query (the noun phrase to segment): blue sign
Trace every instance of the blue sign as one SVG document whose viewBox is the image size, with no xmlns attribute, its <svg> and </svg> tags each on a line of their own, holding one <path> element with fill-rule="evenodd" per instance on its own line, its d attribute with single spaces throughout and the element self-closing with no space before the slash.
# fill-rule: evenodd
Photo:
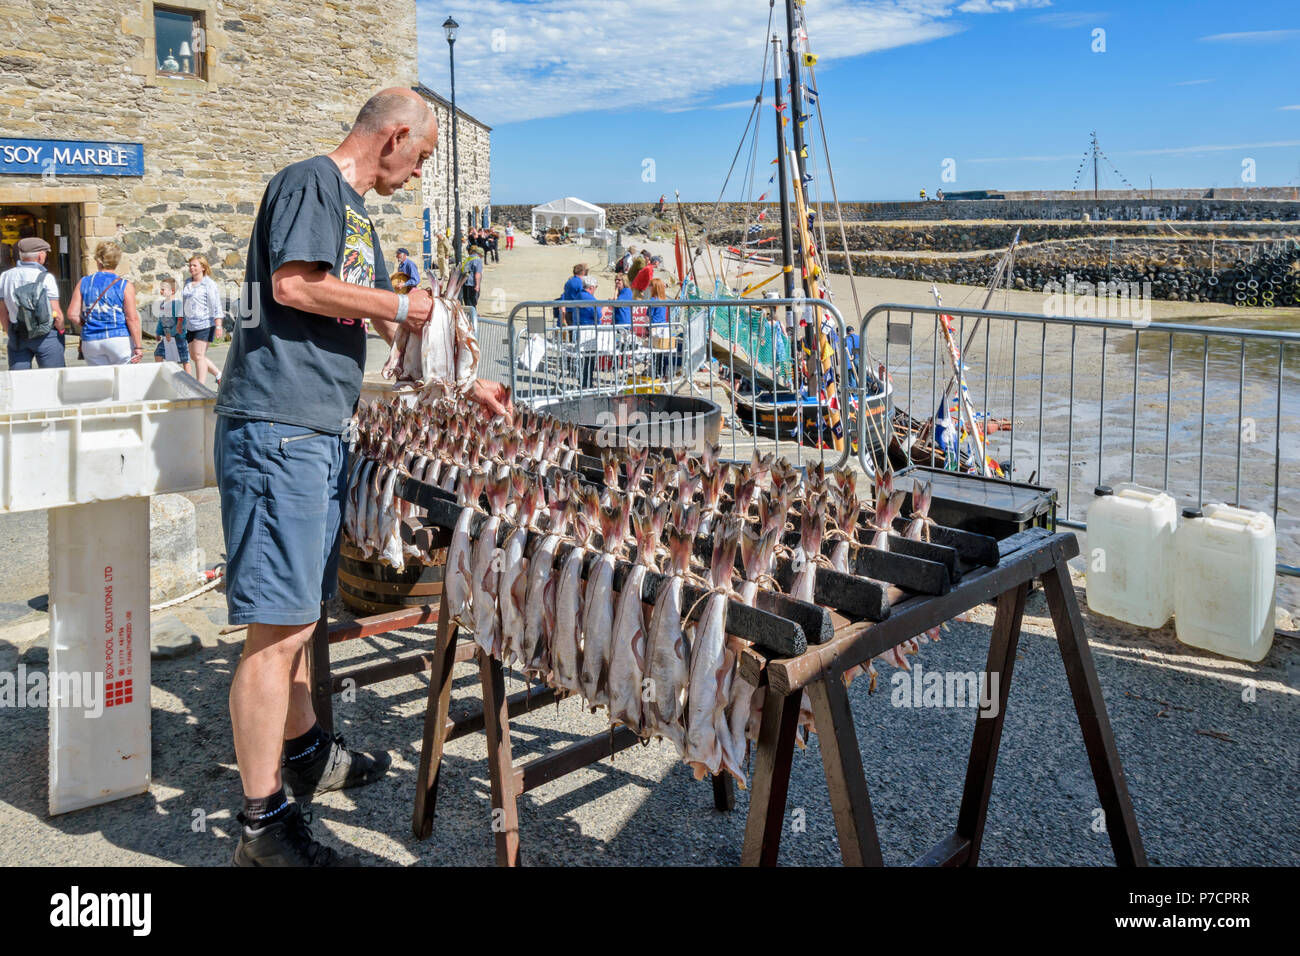
<svg viewBox="0 0 1300 956">
<path fill-rule="evenodd" d="M 0 173 L 57 176 L 144 176 L 144 150 L 142 143 L 121 143 L 55 140 L 35 140 L 0 138 Z"/>
<path fill-rule="evenodd" d="M 430 210 L 426 207 L 423 211 L 423 250 L 424 270 L 427 271 L 432 268 L 432 250 L 431 221 Z"/>
</svg>

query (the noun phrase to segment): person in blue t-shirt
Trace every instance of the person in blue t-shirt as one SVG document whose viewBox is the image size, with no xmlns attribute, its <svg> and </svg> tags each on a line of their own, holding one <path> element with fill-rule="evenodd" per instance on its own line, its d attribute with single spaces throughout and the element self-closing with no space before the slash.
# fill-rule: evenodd
<svg viewBox="0 0 1300 956">
<path fill-rule="evenodd" d="M 572 276 L 566 281 L 559 301 L 573 301 L 580 298 L 584 287 L 584 279 L 587 275 L 589 269 L 585 263 L 579 263 L 574 266 Z M 573 325 L 578 321 L 575 309 L 564 309 L 561 324 L 566 325 Z"/>
<path fill-rule="evenodd" d="M 623 276 L 615 275 L 615 300 L 632 300 L 634 296 L 633 290 L 627 286 Z M 632 326 L 632 316 L 631 307 L 616 307 L 613 311 L 613 324 L 617 326 Z"/>
</svg>

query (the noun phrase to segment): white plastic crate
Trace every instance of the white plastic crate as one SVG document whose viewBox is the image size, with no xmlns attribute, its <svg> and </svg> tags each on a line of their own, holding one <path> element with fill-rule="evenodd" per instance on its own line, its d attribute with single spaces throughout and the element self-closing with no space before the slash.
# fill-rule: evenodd
<svg viewBox="0 0 1300 956">
<path fill-rule="evenodd" d="M 208 487 L 215 484 L 213 453 L 215 394 L 171 362 L 93 367 L 85 366 L 0 373 L 0 513 L 35 510 Z"/>
</svg>

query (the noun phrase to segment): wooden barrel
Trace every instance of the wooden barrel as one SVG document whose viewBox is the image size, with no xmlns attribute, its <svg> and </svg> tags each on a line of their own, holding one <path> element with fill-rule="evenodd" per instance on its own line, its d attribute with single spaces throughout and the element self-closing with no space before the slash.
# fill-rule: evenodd
<svg viewBox="0 0 1300 956">
<path fill-rule="evenodd" d="M 427 604 L 437 604 L 442 594 L 446 553 L 445 548 L 432 553 L 433 565 L 427 565 L 408 558 L 405 569 L 397 571 L 373 557 L 368 559 L 350 542 L 345 539 L 340 550 L 338 577 L 340 598 L 347 607 L 358 614 L 371 615 Z"/>
</svg>

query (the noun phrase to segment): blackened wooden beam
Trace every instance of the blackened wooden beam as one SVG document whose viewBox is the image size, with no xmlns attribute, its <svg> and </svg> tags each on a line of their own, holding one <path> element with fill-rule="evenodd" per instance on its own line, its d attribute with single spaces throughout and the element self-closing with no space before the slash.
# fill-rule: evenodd
<svg viewBox="0 0 1300 956">
<path fill-rule="evenodd" d="M 969 565 L 976 565 L 990 567 L 997 565 L 1000 554 L 997 538 L 936 524 L 929 524 L 928 529 L 929 539 L 931 543 L 950 548 L 956 551 L 962 561 Z M 894 522 L 893 529 L 901 534 L 905 531 L 910 521 L 905 518 L 899 518 Z"/>
<path fill-rule="evenodd" d="M 890 552 L 941 564 L 947 569 L 950 581 L 955 584 L 961 579 L 961 571 L 957 553 L 954 549 L 936 544 L 913 540 L 897 535 L 891 534 L 888 539 Z M 906 582 L 895 582 L 901 584 Z"/>
</svg>

